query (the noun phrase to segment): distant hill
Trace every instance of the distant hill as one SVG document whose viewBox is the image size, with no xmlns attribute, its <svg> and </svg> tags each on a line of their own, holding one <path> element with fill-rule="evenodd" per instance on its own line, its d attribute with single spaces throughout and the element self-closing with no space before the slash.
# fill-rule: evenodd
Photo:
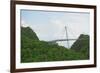
<svg viewBox="0 0 100 73">
<path fill-rule="evenodd" d="M 34 31 L 29 27 L 21 27 L 21 48 L 26 48 L 32 45 L 31 43 L 34 41 L 39 41 L 39 39 Z"/>
<path fill-rule="evenodd" d="M 40 41 L 35 32 L 29 27 L 21 27 L 21 62 L 37 62 L 52 61 L 58 61 L 71 60 L 75 60 L 88 59 L 87 55 L 85 55 L 81 52 L 77 52 L 71 49 L 70 50 L 62 46 L 60 46 L 57 44 L 53 44 L 49 42 L 44 41 Z"/>
<path fill-rule="evenodd" d="M 84 48 L 85 49 L 89 49 L 89 36 L 87 35 L 81 34 L 79 37 L 74 43 L 71 47 L 71 49 L 72 49 L 76 51 L 80 51 Z"/>
<path fill-rule="evenodd" d="M 87 55 L 88 59 L 89 57 L 89 35 L 87 35 L 81 34 L 79 37 L 74 43 L 71 47 L 71 49 L 77 52 L 81 52 L 86 55 Z"/>
<path fill-rule="evenodd" d="M 29 27 L 21 27 L 21 31 L 22 35 L 20 36 L 25 37 L 26 37 L 33 40 L 39 40 L 39 39 L 34 31 Z"/>
</svg>

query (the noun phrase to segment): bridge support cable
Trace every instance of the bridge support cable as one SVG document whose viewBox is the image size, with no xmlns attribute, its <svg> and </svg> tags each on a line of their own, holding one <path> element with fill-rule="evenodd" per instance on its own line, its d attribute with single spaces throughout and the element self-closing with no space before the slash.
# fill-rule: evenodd
<svg viewBox="0 0 100 73">
<path fill-rule="evenodd" d="M 71 30 L 72 29 L 68 27 L 67 30 L 69 30 L 68 32 L 73 36 L 71 37 L 75 37 L 75 35 Z"/>
<path fill-rule="evenodd" d="M 69 45 L 68 34 L 67 27 L 65 26 L 66 35 L 67 41 L 67 45 L 69 49 Z"/>
</svg>

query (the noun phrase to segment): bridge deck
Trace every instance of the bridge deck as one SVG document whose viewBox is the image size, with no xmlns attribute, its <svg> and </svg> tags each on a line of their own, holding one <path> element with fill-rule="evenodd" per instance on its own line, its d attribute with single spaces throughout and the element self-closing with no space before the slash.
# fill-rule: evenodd
<svg viewBox="0 0 100 73">
<path fill-rule="evenodd" d="M 59 39 L 55 40 L 52 40 L 48 42 L 52 42 L 63 41 L 71 41 L 78 40 L 76 39 Z M 79 40 L 85 40 L 87 39 L 77 39 Z"/>
</svg>

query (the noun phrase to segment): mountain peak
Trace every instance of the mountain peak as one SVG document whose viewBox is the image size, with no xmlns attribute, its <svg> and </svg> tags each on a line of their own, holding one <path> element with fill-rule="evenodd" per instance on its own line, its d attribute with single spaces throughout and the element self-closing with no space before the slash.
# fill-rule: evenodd
<svg viewBox="0 0 100 73">
<path fill-rule="evenodd" d="M 79 37 L 74 43 L 71 47 L 71 49 L 76 50 L 74 51 L 79 51 L 83 49 L 89 49 L 89 35 L 81 34 Z"/>
<path fill-rule="evenodd" d="M 21 27 L 21 33 L 23 37 L 26 37 L 30 39 L 39 40 L 39 39 L 34 31 L 29 27 Z"/>
</svg>

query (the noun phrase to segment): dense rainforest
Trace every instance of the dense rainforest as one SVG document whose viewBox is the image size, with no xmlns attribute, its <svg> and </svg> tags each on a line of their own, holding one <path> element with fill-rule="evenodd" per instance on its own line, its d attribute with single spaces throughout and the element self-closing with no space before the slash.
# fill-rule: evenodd
<svg viewBox="0 0 100 73">
<path fill-rule="evenodd" d="M 53 61 L 60 61 L 75 60 L 84 60 L 89 59 L 89 35 L 87 35 L 81 34 L 78 39 L 74 42 L 70 49 L 67 49 L 67 48 L 63 46 L 59 46 L 57 43 L 53 44 L 52 42 L 43 41 L 39 40 L 39 39 L 36 33 L 29 27 L 21 27 L 21 61 L 22 63 L 31 62 L 38 62 Z"/>
</svg>

